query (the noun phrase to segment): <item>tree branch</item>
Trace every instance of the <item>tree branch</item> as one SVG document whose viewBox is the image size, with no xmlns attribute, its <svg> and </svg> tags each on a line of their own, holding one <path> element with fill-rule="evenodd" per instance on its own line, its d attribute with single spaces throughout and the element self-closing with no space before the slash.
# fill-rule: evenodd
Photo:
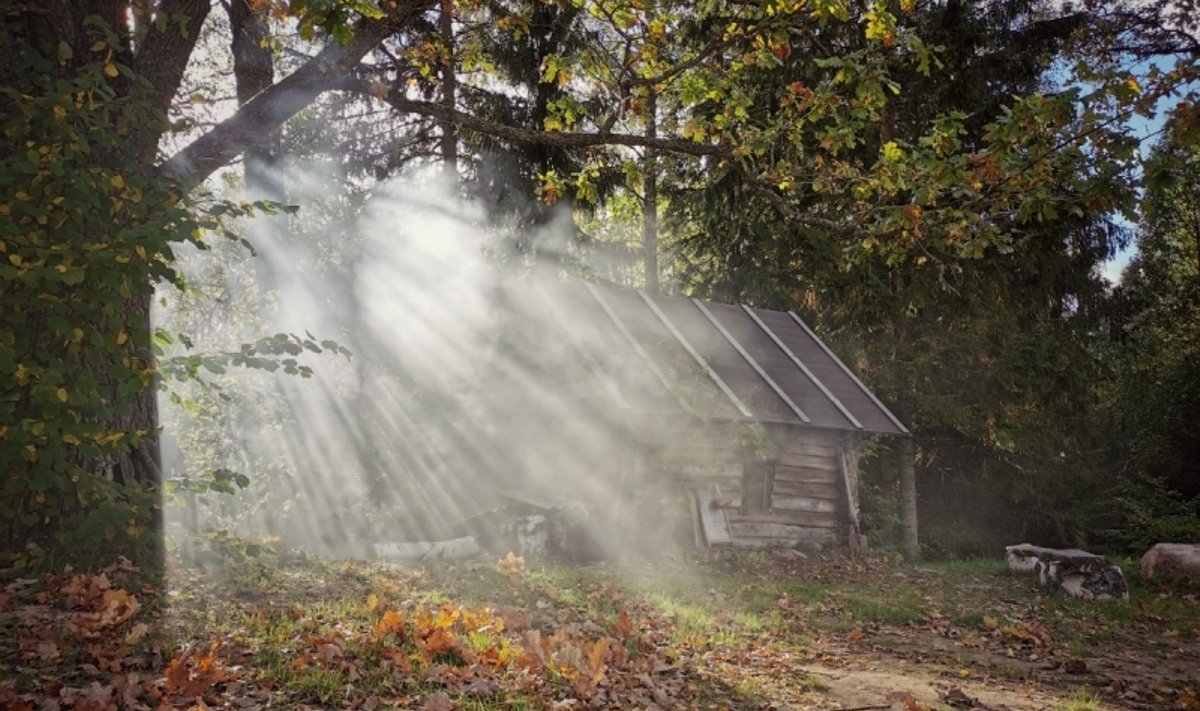
<svg viewBox="0 0 1200 711">
<path fill-rule="evenodd" d="M 382 98 L 367 81 L 354 79 L 343 83 L 343 88 L 354 92 L 381 98 L 398 111 L 422 115 L 443 122 L 451 122 L 463 129 L 498 138 L 517 144 L 567 148 L 584 148 L 617 145 L 632 147 L 645 147 L 680 154 L 729 158 L 728 150 L 722 146 L 672 138 L 650 138 L 640 135 L 609 133 L 551 132 L 520 128 L 488 120 L 436 103 L 410 99 L 393 90 Z"/>
<path fill-rule="evenodd" d="M 408 0 L 396 3 L 383 20 L 360 20 L 350 42 L 344 46 L 333 42 L 294 72 L 262 92 L 227 119 L 170 158 L 159 168 L 162 175 L 177 182 L 186 190 L 193 188 L 214 172 L 307 106 L 321 93 L 336 86 L 359 61 L 390 35 L 407 26 L 423 12 L 434 4 L 435 0 Z"/>
<path fill-rule="evenodd" d="M 435 103 L 409 99 L 393 89 L 383 99 L 398 111 L 422 115 L 443 122 L 450 121 L 462 128 L 518 144 L 547 146 L 559 148 L 583 148 L 617 145 L 631 147 L 644 147 L 665 152 L 703 157 L 715 157 L 730 162 L 753 190 L 764 197 L 782 218 L 811 227 L 832 231 L 838 234 L 851 234 L 855 232 L 854 225 L 798 211 L 787 202 L 786 198 L 762 180 L 750 174 L 734 157 L 728 147 L 676 138 L 610 133 L 548 132 L 520 128 L 494 122 Z M 351 78 L 342 84 L 344 89 L 380 98 L 369 82 Z"/>
</svg>

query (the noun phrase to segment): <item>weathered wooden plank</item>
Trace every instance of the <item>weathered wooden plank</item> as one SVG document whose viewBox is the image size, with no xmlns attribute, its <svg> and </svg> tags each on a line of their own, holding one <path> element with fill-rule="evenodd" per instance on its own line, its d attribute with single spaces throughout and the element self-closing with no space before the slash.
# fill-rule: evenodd
<svg viewBox="0 0 1200 711">
<path fill-rule="evenodd" d="M 775 482 L 812 483 L 824 482 L 837 485 L 839 479 L 836 471 L 832 469 L 827 469 L 804 467 L 797 467 L 780 464 L 775 467 Z"/>
<path fill-rule="evenodd" d="M 771 501 L 772 509 L 782 511 L 795 511 L 821 513 L 836 513 L 839 508 L 837 502 L 833 500 L 809 497 L 800 497 L 773 495 Z"/>
<path fill-rule="evenodd" d="M 831 456 L 817 456 L 785 452 L 781 452 L 777 461 L 777 465 L 808 468 L 823 469 L 833 471 L 838 471 L 838 463 L 836 458 Z"/>
<path fill-rule="evenodd" d="M 850 549 L 855 551 L 866 548 L 866 542 L 860 531 L 859 484 L 857 448 L 857 437 L 853 435 L 846 435 L 846 444 L 839 453 L 838 460 L 843 485 L 845 506 L 844 511 L 849 525 L 848 540 Z"/>
<path fill-rule="evenodd" d="M 838 451 L 837 444 L 821 441 L 816 441 L 795 439 L 787 442 L 779 447 L 779 451 L 784 454 L 805 455 L 823 457 L 832 457 L 836 455 Z"/>
<path fill-rule="evenodd" d="M 776 477 L 772 489 L 772 495 L 795 496 L 807 496 L 835 500 L 839 499 L 839 489 L 835 482 L 823 481 L 803 481 L 805 482 L 782 480 Z"/>
<path fill-rule="evenodd" d="M 830 543 L 836 539 L 837 529 L 786 524 L 730 522 L 730 529 L 735 547 L 767 547 L 773 545 L 793 545 L 804 542 Z"/>
<path fill-rule="evenodd" d="M 727 517 L 731 525 L 735 523 L 766 523 L 824 528 L 841 528 L 841 522 L 837 514 L 819 512 L 775 511 L 768 513 L 743 514 L 730 508 L 727 512 Z"/>
<path fill-rule="evenodd" d="M 732 540 L 725 509 L 718 505 L 716 488 L 698 487 L 694 492 L 704 539 L 708 546 L 719 546 L 732 544 Z"/>
</svg>

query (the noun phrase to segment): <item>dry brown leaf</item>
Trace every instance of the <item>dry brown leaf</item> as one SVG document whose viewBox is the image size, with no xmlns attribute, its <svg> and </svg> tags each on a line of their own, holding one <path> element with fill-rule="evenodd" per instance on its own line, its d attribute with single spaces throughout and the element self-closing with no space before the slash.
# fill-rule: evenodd
<svg viewBox="0 0 1200 711">
<path fill-rule="evenodd" d="M 145 623 L 139 623 L 134 625 L 126 635 L 124 639 L 124 644 L 131 646 L 135 644 L 143 638 L 149 632 L 149 626 Z"/>
</svg>

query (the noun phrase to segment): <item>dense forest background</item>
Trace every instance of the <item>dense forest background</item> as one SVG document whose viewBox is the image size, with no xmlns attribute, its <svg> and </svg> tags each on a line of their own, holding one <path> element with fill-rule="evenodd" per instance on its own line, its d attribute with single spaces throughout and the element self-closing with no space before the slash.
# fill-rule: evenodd
<svg viewBox="0 0 1200 711">
<path fill-rule="evenodd" d="M 437 191 L 471 206 L 456 216 L 469 235 L 391 283 L 410 308 L 433 308 L 424 298 L 479 301 L 480 322 L 492 317 L 477 281 L 495 265 L 519 274 L 538 265 L 631 287 L 795 311 L 807 319 L 914 432 L 923 545 L 931 555 L 987 554 L 1019 541 L 1135 552 L 1156 541 L 1200 539 L 1200 115 L 1195 106 L 1200 39 L 1194 8 L 1175 2 L 1066 4 L 1019 0 L 677 2 L 628 0 L 364 1 L 360 0 L 92 0 L 75 3 L 5 3 L 0 51 L 3 145 L 0 159 L 0 385 L 1 539 L 21 564 L 161 549 L 165 505 L 213 525 L 208 542 L 236 546 L 240 523 L 265 510 L 316 530 L 408 522 L 419 531 L 440 503 L 470 494 L 457 473 L 520 468 L 494 432 L 468 426 L 493 404 L 472 399 L 454 367 L 433 381 L 418 367 L 425 340 L 396 353 L 380 327 L 392 317 L 363 285 L 390 246 L 373 237 L 428 212 Z M 872 543 L 891 546 L 901 538 L 895 441 L 866 447 L 863 504 Z M 308 488 L 299 468 L 337 473 L 339 496 Z M 320 412 L 318 431 L 346 433 L 327 443 L 302 426 Z M 545 363 L 532 365 L 546 391 L 559 387 Z M 1117 255 L 1132 255 L 1116 278 L 1107 271 Z"/>
</svg>

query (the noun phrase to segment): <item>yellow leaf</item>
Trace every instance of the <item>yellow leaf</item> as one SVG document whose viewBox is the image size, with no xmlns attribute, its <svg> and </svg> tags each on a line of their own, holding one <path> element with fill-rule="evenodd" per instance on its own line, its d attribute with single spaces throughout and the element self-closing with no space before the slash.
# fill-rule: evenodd
<svg viewBox="0 0 1200 711">
<path fill-rule="evenodd" d="M 373 593 L 370 593 L 367 599 L 367 605 L 368 611 L 374 612 L 378 608 L 379 604 L 379 599 L 377 595 Z"/>
<path fill-rule="evenodd" d="M 52 110 L 55 118 L 60 120 L 66 118 L 66 113 L 65 109 L 61 106 L 55 105 Z"/>
<path fill-rule="evenodd" d="M 123 345 L 128 339 L 128 335 L 125 330 L 121 330 L 117 335 L 116 340 L 117 345 Z"/>
<path fill-rule="evenodd" d="M 102 51 L 107 48 L 107 43 L 102 40 L 96 42 L 90 47 L 90 51 L 95 52 Z"/>
<path fill-rule="evenodd" d="M 66 402 L 68 398 L 68 392 L 63 388 L 58 388 L 56 392 L 57 398 L 62 402 Z"/>
<path fill-rule="evenodd" d="M 145 623 L 138 623 L 131 628 L 124 640 L 124 644 L 129 645 L 135 644 L 145 636 L 149 631 L 149 626 Z"/>
<path fill-rule="evenodd" d="M 963 668 L 958 671 L 958 675 L 962 678 L 966 678 L 970 676 L 970 669 Z"/>
<path fill-rule="evenodd" d="M 1129 89 L 1135 93 L 1140 93 L 1141 89 L 1140 85 L 1135 77 L 1130 77 L 1127 81 L 1127 85 Z"/>
<path fill-rule="evenodd" d="M 20 266 L 23 261 L 19 255 L 15 254 L 11 254 L 8 259 L 10 263 L 14 266 Z"/>
<path fill-rule="evenodd" d="M 8 426 L 4 425 L 0 425 L 0 438 L 4 437 L 8 429 Z"/>
<path fill-rule="evenodd" d="M 135 246 L 135 250 L 141 259 L 144 261 L 146 260 L 146 251 L 143 245 L 139 244 Z"/>
<path fill-rule="evenodd" d="M 125 182 L 123 176 L 119 175 L 114 175 L 111 179 L 111 183 L 113 187 L 120 189 L 125 187 Z"/>
<path fill-rule="evenodd" d="M 80 343 L 85 335 L 84 332 L 81 328 L 73 328 L 73 341 L 76 343 Z"/>
<path fill-rule="evenodd" d="M 70 434 L 64 434 L 62 437 L 62 441 L 67 444 L 76 445 L 80 444 L 80 440 L 74 435 Z"/>
<path fill-rule="evenodd" d="M 104 70 L 105 74 L 112 78 L 118 77 L 119 72 L 116 66 L 110 62 L 105 65 Z"/>
</svg>

